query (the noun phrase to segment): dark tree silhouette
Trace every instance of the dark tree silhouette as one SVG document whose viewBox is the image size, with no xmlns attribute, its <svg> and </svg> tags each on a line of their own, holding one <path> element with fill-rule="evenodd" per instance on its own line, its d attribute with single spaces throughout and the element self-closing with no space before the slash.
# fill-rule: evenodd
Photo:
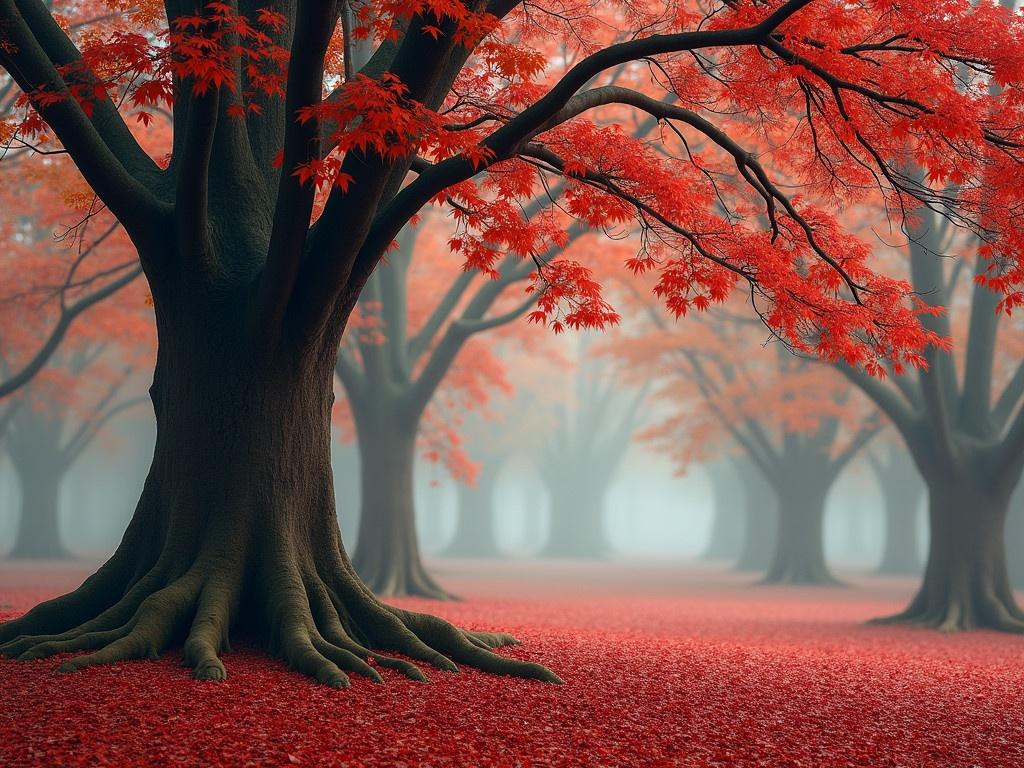
<svg viewBox="0 0 1024 768">
<path fill-rule="evenodd" d="M 955 354 L 934 349 L 928 353 L 929 368 L 881 381 L 843 367 L 849 379 L 870 396 L 898 430 L 929 492 L 929 546 L 922 585 L 906 610 L 884 621 L 907 622 L 951 630 L 985 627 L 1010 631 L 1024 631 L 1024 613 L 1016 604 L 1008 580 L 1004 534 L 1009 500 L 1024 467 L 1024 411 L 1019 407 L 1024 393 L 1024 364 L 1020 365 L 1002 388 L 998 388 L 997 332 L 1003 320 L 997 311 L 998 295 L 977 281 L 968 287 L 969 301 L 962 376 Z M 948 220 L 924 211 L 908 242 L 912 284 L 926 302 L 934 306 L 953 307 L 959 277 L 972 270 L 940 257 L 949 228 Z M 950 313 L 924 317 L 925 324 L 944 337 L 954 338 Z M 984 275 L 988 263 L 978 258 L 973 272 Z"/>
<path fill-rule="evenodd" d="M 581 339 L 581 361 L 577 367 L 574 397 L 570 402 L 555 404 L 552 429 L 539 453 L 538 471 L 548 492 L 549 504 L 549 523 L 548 536 L 541 554 L 546 557 L 597 558 L 608 556 L 610 547 L 605 532 L 605 502 L 609 488 L 628 450 L 631 438 L 641 423 L 641 408 L 648 389 L 630 393 L 607 360 L 588 355 L 588 341 Z"/>
</svg>

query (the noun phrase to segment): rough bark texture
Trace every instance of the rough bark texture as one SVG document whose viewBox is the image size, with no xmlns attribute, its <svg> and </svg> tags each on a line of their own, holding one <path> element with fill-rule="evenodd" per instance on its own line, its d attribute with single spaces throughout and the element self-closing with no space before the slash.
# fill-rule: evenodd
<svg viewBox="0 0 1024 768">
<path fill-rule="evenodd" d="M 735 560 L 740 554 L 745 540 L 744 515 L 744 496 L 742 484 L 736 474 L 727 463 L 719 462 L 708 466 L 708 475 L 711 481 L 713 496 L 713 516 L 708 545 L 701 555 L 701 559 L 710 560 Z"/>
<path fill-rule="evenodd" d="M 793 483 L 779 489 L 778 527 L 775 551 L 763 583 L 778 584 L 834 585 L 840 583 L 829 570 L 824 556 L 823 525 L 828 485 L 814 483 L 811 478 L 805 478 L 802 483 Z"/>
<path fill-rule="evenodd" d="M 392 413 L 359 414 L 356 418 L 361 460 L 361 509 L 359 531 L 354 558 L 355 567 L 363 581 L 378 595 L 410 595 L 442 600 L 453 599 L 452 595 L 439 586 L 429 574 L 422 562 L 416 528 L 414 483 L 415 445 L 415 426 L 404 426 Z"/>
<path fill-rule="evenodd" d="M 458 508 L 455 536 L 443 554 L 454 557 L 481 558 L 496 558 L 502 556 L 496 541 L 495 525 L 494 494 L 501 466 L 499 463 L 489 462 L 482 467 L 474 485 L 459 484 L 457 492 Z"/>
<path fill-rule="evenodd" d="M 39 605 L 24 616 L 0 626 L 0 652 L 27 660 L 68 651 L 92 650 L 64 662 L 65 671 L 124 659 L 153 657 L 172 645 L 184 642 L 184 658 L 198 679 L 224 679 L 226 672 L 218 656 L 228 649 L 229 635 L 248 632 L 295 669 L 334 687 L 347 686 L 347 671 L 381 679 L 373 664 L 394 668 L 418 680 L 423 674 L 412 663 L 378 654 L 385 649 L 451 671 L 457 661 L 494 672 L 558 681 L 543 667 L 497 656 L 488 649 L 515 641 L 505 635 L 462 631 L 436 618 L 382 605 L 356 574 L 344 550 L 337 525 L 330 457 L 331 355 L 315 360 L 286 355 L 257 364 L 244 343 L 229 335 L 211 339 L 213 330 L 227 327 L 226 315 L 211 312 L 189 321 L 185 328 L 161 328 L 161 344 L 152 392 L 158 429 L 155 455 L 137 510 L 115 555 L 76 591 Z M 378 477 L 370 486 L 379 499 L 384 480 Z"/>
<path fill-rule="evenodd" d="M 989 628 L 1024 633 L 1024 614 L 1016 603 L 1009 582 L 1006 561 L 1004 530 L 1008 505 L 1008 495 L 984 480 L 984 473 L 971 473 L 928 477 L 930 538 L 927 562 L 921 587 L 906 610 L 880 622 L 902 622 L 949 631 Z"/>
</svg>

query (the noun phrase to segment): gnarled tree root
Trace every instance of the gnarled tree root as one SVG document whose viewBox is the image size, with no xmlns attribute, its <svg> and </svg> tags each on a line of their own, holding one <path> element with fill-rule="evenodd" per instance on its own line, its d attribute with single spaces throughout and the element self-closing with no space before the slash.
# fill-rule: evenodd
<svg viewBox="0 0 1024 768">
<path fill-rule="evenodd" d="M 942 599 L 925 591 L 920 592 L 907 609 L 896 614 L 869 620 L 870 625 L 901 625 L 952 632 L 986 629 L 1016 634 L 1024 634 L 1024 614 L 1007 589 L 1004 595 L 993 589 L 975 590 L 956 590 Z"/>
<path fill-rule="evenodd" d="M 183 641 L 184 661 L 198 680 L 224 680 L 228 674 L 219 656 L 228 649 L 229 631 L 243 620 L 263 638 L 271 653 L 284 659 L 290 668 L 337 688 L 349 687 L 349 672 L 382 682 L 378 667 L 392 669 L 421 682 L 427 678 L 414 661 L 455 673 L 460 663 L 491 673 L 561 683 L 557 675 L 540 665 L 498 655 L 492 650 L 518 642 L 508 634 L 462 630 L 439 618 L 384 605 L 354 576 L 343 552 L 326 565 L 301 558 L 287 558 L 249 577 L 252 583 L 243 584 L 244 569 L 221 558 L 200 558 L 184 573 L 177 573 L 162 560 L 128 584 L 117 585 L 116 568 L 102 569 L 76 591 L 40 605 L 19 618 L 0 625 L 0 655 L 22 659 L 37 659 L 64 653 L 90 651 L 64 661 L 59 669 L 68 671 L 133 659 L 152 658 Z M 382 651 L 403 655 L 413 661 L 386 655 Z M 103 595 L 120 595 L 114 602 Z"/>
</svg>

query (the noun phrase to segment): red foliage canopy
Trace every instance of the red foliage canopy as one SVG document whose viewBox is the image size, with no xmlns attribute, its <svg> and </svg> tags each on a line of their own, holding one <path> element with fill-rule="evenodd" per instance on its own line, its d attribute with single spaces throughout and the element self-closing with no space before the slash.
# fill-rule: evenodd
<svg viewBox="0 0 1024 768">
<path fill-rule="evenodd" d="M 899 226 L 921 206 L 936 209 L 983 237 L 993 262 L 990 283 L 1007 292 L 1007 308 L 1021 303 L 1020 232 L 1012 224 L 1020 205 L 1024 46 L 1021 19 L 994 3 L 962 0 L 725 2 L 704 7 L 689 2 L 589 4 L 558 0 L 525 6 L 497 1 L 474 7 L 455 0 L 387 0 L 360 4 L 337 29 L 316 89 L 328 95 L 294 103 L 298 129 L 286 131 L 277 161 L 302 184 L 319 184 L 322 210 L 333 226 L 352 197 L 371 193 L 358 184 L 367 157 L 387 167 L 405 163 L 412 173 L 375 215 L 360 225 L 359 259 L 377 260 L 402 225 L 430 200 L 451 209 L 462 231 L 451 243 L 470 266 L 487 271 L 503 251 L 533 256 L 562 241 L 571 219 L 595 228 L 640 227 L 643 242 L 629 269 L 657 273 L 656 292 L 676 315 L 721 301 L 742 283 L 752 292 L 764 320 L 796 347 L 880 373 L 879 357 L 920 365 L 922 348 L 938 340 L 915 321 L 921 309 L 904 282 L 874 273 L 868 264 L 869 247 L 837 222 L 836 212 L 880 190 Z M 81 164 L 85 159 L 89 122 L 109 119 L 109 100 L 148 121 L 149 111 L 175 98 L 174 77 L 191 84 L 193 100 L 217 92 L 232 120 L 258 121 L 270 103 L 298 89 L 300 72 L 283 31 L 290 21 L 269 7 L 246 17 L 230 2 L 209 2 L 198 12 L 163 21 L 149 2 L 126 12 L 107 34 L 71 34 L 82 55 L 58 57 L 54 71 L 29 70 L 35 22 L 8 34 L 2 62 L 27 95 L 18 135 L 33 141 L 51 125 Z M 617 319 L 586 266 L 563 262 L 536 270 L 543 293 L 534 319 L 598 328 Z M 441 91 L 390 70 L 389 55 L 412 27 L 422 37 L 461 45 L 461 69 Z M 115 210 L 129 204 L 115 189 L 118 172 L 86 162 L 86 177 Z M 523 217 L 517 207 L 546 187 L 553 193 L 543 216 Z M 661 129 L 654 142 L 625 129 L 639 115 Z M 377 43 L 380 48 L 356 71 L 356 49 Z M 312 131 L 324 137 L 323 150 L 299 139 Z M 927 171 L 923 179 L 906 171 L 914 162 Z M 314 232 L 317 247 L 337 238 Z"/>
</svg>

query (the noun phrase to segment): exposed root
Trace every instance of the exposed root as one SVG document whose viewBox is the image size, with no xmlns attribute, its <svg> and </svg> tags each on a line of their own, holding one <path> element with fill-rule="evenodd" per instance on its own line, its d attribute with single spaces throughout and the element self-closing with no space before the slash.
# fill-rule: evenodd
<svg viewBox="0 0 1024 768">
<path fill-rule="evenodd" d="M 845 582 L 839 579 L 826 567 L 804 566 L 797 564 L 791 564 L 784 567 L 772 567 L 762 579 L 758 580 L 757 584 L 768 585 L 821 586 L 830 587 L 848 586 Z"/>
<path fill-rule="evenodd" d="M 361 675 L 377 683 L 384 682 L 378 668 L 392 669 L 418 682 L 427 680 L 417 661 L 444 671 L 457 672 L 460 663 L 496 674 L 511 675 L 556 683 L 562 680 L 543 666 L 498 655 L 492 650 L 518 642 L 508 634 L 460 629 L 436 617 L 382 605 L 352 573 L 347 559 L 341 552 L 332 563 L 318 565 L 300 558 L 287 558 L 255 579 L 261 589 L 243 594 L 242 567 L 222 560 L 200 559 L 184 574 L 176 577 L 157 565 L 123 592 L 120 599 L 74 627 L 58 620 L 50 603 L 58 603 L 77 617 L 86 609 L 78 603 L 92 603 L 95 598 L 92 587 L 41 605 L 21 618 L 0 626 L 0 654 L 24 660 L 39 659 L 59 654 L 90 651 L 66 660 L 59 669 L 69 671 L 134 659 L 154 658 L 176 644 L 183 643 L 183 660 L 197 680 L 224 680 L 228 673 L 219 656 L 228 650 L 229 630 L 243 621 L 262 633 L 271 652 L 285 660 L 290 668 L 332 687 L 349 688 L 351 674 Z M 384 655 L 383 650 L 413 659 Z"/>
<path fill-rule="evenodd" d="M 945 632 L 955 632 L 986 629 L 1016 634 L 1024 634 L 1024 614 L 1010 595 L 999 595 L 995 590 L 982 590 L 978 593 L 962 590 L 953 593 L 943 600 L 925 591 L 920 592 L 907 609 L 895 614 L 870 620 L 868 624 L 881 626 L 902 625 Z"/>
<path fill-rule="evenodd" d="M 419 597 L 442 601 L 456 601 L 460 598 L 441 587 L 429 573 L 417 557 L 410 562 L 394 562 L 378 561 L 368 562 L 359 558 L 357 553 L 355 561 L 359 576 L 375 595 L 390 597 L 406 596 Z"/>
</svg>

